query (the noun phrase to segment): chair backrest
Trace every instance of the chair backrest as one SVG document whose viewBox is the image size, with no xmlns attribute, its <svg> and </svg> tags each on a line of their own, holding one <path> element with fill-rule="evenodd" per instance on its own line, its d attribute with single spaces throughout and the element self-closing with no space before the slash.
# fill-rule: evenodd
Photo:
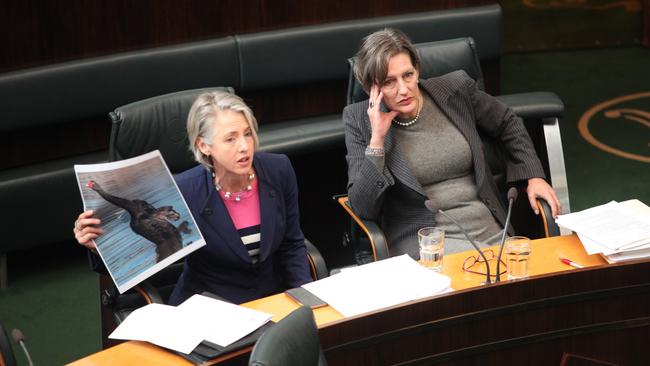
<svg viewBox="0 0 650 366">
<path fill-rule="evenodd" d="M 327 366 L 321 347 L 317 329 L 311 308 L 302 306 L 288 315 L 270 328 L 258 339 L 250 355 L 249 365 L 254 366 Z"/>
<path fill-rule="evenodd" d="M 463 70 L 478 83 L 480 89 L 485 91 L 483 76 L 474 40 L 470 37 L 414 44 L 421 59 L 420 76 L 421 80 L 442 75 L 457 70 Z M 368 99 L 368 96 L 356 79 L 352 71 L 355 63 L 356 57 L 348 58 L 349 70 L 347 100 L 347 104 L 351 104 L 363 100 Z"/>
<path fill-rule="evenodd" d="M 463 70 L 476 81 L 480 89 L 484 91 L 484 81 L 479 59 L 474 40 L 470 37 L 463 37 L 454 39 L 439 41 L 415 44 L 416 48 L 421 60 L 420 73 L 420 79 L 426 79 L 442 75 L 457 70 Z M 484 152 L 494 179 L 495 183 L 505 199 L 506 190 L 505 163 L 503 149 L 499 143 L 490 137 L 481 135 L 484 145 Z M 350 69 L 348 83 L 347 102 L 350 104 L 367 99 L 367 95 L 354 76 L 353 69 L 355 58 L 350 58 L 348 62 Z"/>
<path fill-rule="evenodd" d="M 187 137 L 186 126 L 187 115 L 195 99 L 201 94 L 208 91 L 221 90 L 233 93 L 232 88 L 218 87 L 187 90 L 163 95 L 128 104 L 117 108 L 109 114 L 112 121 L 112 127 L 109 145 L 109 160 L 114 161 L 137 156 L 158 149 L 172 173 L 177 173 L 190 168 L 197 164 L 188 148 L 189 142 Z"/>
<path fill-rule="evenodd" d="M 7 334 L 6 330 L 0 322 L 0 366 L 15 366 L 17 365 L 15 357 L 12 348 L 10 340 Z"/>
</svg>

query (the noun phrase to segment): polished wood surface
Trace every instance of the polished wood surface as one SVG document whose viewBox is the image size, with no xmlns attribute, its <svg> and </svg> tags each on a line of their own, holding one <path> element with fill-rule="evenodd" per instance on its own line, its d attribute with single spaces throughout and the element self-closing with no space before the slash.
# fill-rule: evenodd
<svg viewBox="0 0 650 366">
<path fill-rule="evenodd" d="M 522 284 L 530 283 L 537 278 L 550 277 L 562 277 L 553 275 L 602 267 L 607 263 L 599 256 L 586 254 L 577 236 L 565 236 L 532 241 L 532 252 L 530 272 L 532 276 L 530 280 L 516 281 Z M 77 366 L 102 365 L 191 365 L 189 362 L 180 357 L 148 343 L 130 341 L 97 353 L 72 363 Z M 425 300 L 413 302 L 370 314 L 347 319 L 329 306 L 313 310 L 316 321 L 320 328 L 324 349 L 330 347 L 333 355 L 344 354 L 338 348 L 342 340 L 336 338 L 344 335 L 338 334 L 343 324 L 362 321 L 366 323 L 378 314 L 395 312 L 407 306 L 413 306 L 416 314 L 416 305 L 429 303 Z M 452 278 L 452 286 L 457 292 L 439 296 L 429 301 L 443 300 L 455 294 L 478 293 L 493 288 L 516 284 L 508 281 L 497 285 L 479 287 L 484 279 L 481 275 L 464 272 L 461 267 L 463 262 L 468 256 L 476 254 L 472 251 L 444 256 L 443 272 Z M 274 314 L 273 320 L 277 322 L 299 306 L 283 293 L 272 296 L 247 303 L 243 306 Z M 585 269 L 578 270 L 560 262 L 559 257 L 568 258 L 585 266 Z M 346 337 L 357 337 L 351 333 Z M 369 324 L 363 324 L 367 331 Z M 225 361 L 222 358 L 214 361 Z M 400 316 L 404 316 L 402 311 Z"/>
</svg>

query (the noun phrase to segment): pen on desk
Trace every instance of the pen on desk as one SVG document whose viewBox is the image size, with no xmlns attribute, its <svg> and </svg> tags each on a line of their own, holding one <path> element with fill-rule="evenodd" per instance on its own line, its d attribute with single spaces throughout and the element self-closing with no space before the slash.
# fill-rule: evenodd
<svg viewBox="0 0 650 366">
<path fill-rule="evenodd" d="M 584 268 L 584 266 L 570 260 L 565 258 L 561 258 L 560 256 L 560 261 L 565 264 L 569 265 L 575 268 Z"/>
</svg>

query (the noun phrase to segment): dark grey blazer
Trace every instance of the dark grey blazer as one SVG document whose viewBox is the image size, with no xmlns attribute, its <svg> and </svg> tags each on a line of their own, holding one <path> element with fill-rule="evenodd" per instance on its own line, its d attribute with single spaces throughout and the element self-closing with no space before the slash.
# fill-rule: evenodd
<svg viewBox="0 0 650 366">
<path fill-rule="evenodd" d="M 435 223 L 434 215 L 423 206 L 427 198 L 419 182 L 414 178 L 402 156 L 390 128 L 385 139 L 385 165 L 382 172 L 365 156 L 365 150 L 370 141 L 371 129 L 367 114 L 368 100 L 347 106 L 343 112 L 343 121 L 345 126 L 348 170 L 348 192 L 351 205 L 361 218 L 380 221 L 387 238 L 391 256 L 407 253 L 414 258 L 419 258 L 417 243 L 417 230 Z M 502 227 L 506 217 L 506 207 L 501 199 L 484 155 L 478 130 L 500 141 L 506 149 L 506 180 L 510 184 L 536 177 L 545 177 L 544 172 L 522 120 L 508 107 L 483 91 L 479 90 L 475 82 L 463 71 L 456 71 L 442 76 L 421 81 L 420 85 L 428 93 L 439 108 L 459 130 L 468 142 L 471 150 L 475 177 L 480 199 L 484 202 Z"/>
</svg>

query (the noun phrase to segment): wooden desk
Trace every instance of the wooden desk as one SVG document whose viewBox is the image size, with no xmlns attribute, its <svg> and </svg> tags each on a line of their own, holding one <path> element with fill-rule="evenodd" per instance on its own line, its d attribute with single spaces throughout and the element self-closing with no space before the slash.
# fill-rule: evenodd
<svg viewBox="0 0 650 366">
<path fill-rule="evenodd" d="M 486 364 L 559 364 L 562 352 L 570 352 L 608 361 L 629 364 L 640 359 L 650 361 L 641 343 L 650 338 L 650 262 L 646 261 L 608 266 L 600 256 L 588 256 L 576 236 L 567 236 L 532 241 L 531 279 L 480 286 L 484 276 L 461 271 L 462 263 L 471 252 L 449 255 L 444 258 L 443 272 L 451 277 L 455 292 L 417 301 L 346 319 L 329 306 L 314 310 L 323 349 L 330 365 L 376 365 L 402 363 L 419 364 L 464 362 Z M 72 365 L 191 365 L 185 360 L 149 343 L 130 341 L 75 361 Z M 274 314 L 273 320 L 278 321 L 298 306 L 285 295 L 279 294 L 244 304 L 245 306 Z M 231 364 L 246 364 L 250 349 L 228 359 L 221 358 L 213 361 Z M 579 270 L 561 263 L 559 257 L 569 258 L 587 267 Z M 642 356 L 630 356 L 635 352 Z"/>
</svg>

